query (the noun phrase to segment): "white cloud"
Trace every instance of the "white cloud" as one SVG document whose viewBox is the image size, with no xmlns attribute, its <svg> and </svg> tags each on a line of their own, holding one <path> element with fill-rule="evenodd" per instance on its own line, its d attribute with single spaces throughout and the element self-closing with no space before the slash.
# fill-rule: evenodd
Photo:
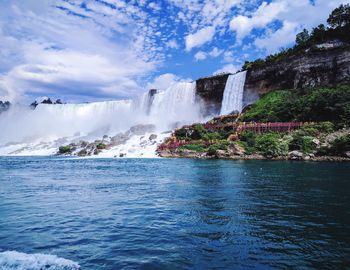
<svg viewBox="0 0 350 270">
<path fill-rule="evenodd" d="M 194 56 L 195 60 L 197 61 L 201 61 L 206 59 L 207 58 L 207 54 L 205 52 L 201 51 L 197 52 Z"/>
<path fill-rule="evenodd" d="M 164 90 L 176 83 L 182 81 L 190 81 L 190 79 L 183 79 L 174 74 L 170 73 L 167 73 L 160 75 L 153 80 L 153 81 L 148 83 L 147 85 L 147 89 L 153 89 Z"/>
<path fill-rule="evenodd" d="M 171 48 L 172 49 L 178 49 L 179 47 L 179 45 L 175 39 L 172 39 L 167 42 L 167 47 Z"/>
<path fill-rule="evenodd" d="M 232 64 L 228 64 L 224 66 L 213 73 L 214 75 L 222 73 L 236 73 L 239 69 L 240 71 L 240 66 Z"/>
<path fill-rule="evenodd" d="M 80 1 L 52 0 L 13 0 L 0 2 L 0 97 L 14 98 L 22 94 L 36 93 L 61 97 L 67 100 L 71 97 L 77 99 L 121 98 L 134 96 L 143 90 L 141 86 L 146 84 L 145 80 L 161 72 L 159 68 L 179 63 L 184 66 L 192 63 L 186 58 L 175 52 L 185 46 L 187 53 L 198 47 L 198 52 L 194 54 L 194 59 L 198 61 L 222 56 L 224 64 L 236 63 L 247 58 L 247 51 L 252 57 L 259 49 L 271 53 L 294 42 L 295 33 L 305 27 L 309 29 L 326 20 L 328 13 L 345 0 L 275 0 L 263 2 L 259 1 L 223 0 L 167 0 L 166 4 L 151 0 L 128 1 L 124 0 L 85 1 L 83 6 Z M 261 29 L 254 32 L 253 42 L 231 44 L 232 31 L 236 32 L 237 40 L 242 42 L 245 37 L 251 34 L 253 29 Z M 177 81 L 176 74 L 174 78 L 168 75 L 158 79 Z M 164 16 L 159 16 L 159 8 L 163 8 Z M 236 67 L 232 64 L 225 67 L 232 70 Z"/>
<path fill-rule="evenodd" d="M 277 31 L 267 35 L 266 37 L 258 38 L 255 41 L 255 46 L 261 49 L 266 49 L 267 53 L 271 54 L 279 50 L 281 47 L 286 46 L 294 42 L 296 34 L 297 34 L 300 29 L 299 28 L 296 24 L 287 21 L 283 23 L 283 27 L 278 30 Z"/>
<path fill-rule="evenodd" d="M 26 94 L 48 94 L 66 99 L 81 99 L 122 98 L 135 96 L 143 90 L 138 83 L 139 79 L 154 71 L 161 57 L 149 36 L 153 36 L 151 29 L 140 35 L 140 29 L 134 26 L 135 21 L 128 18 L 128 12 L 135 12 L 142 17 L 143 13 L 131 9 L 120 11 L 111 8 L 111 16 L 101 6 L 91 5 L 87 8 L 96 8 L 95 12 L 88 13 L 83 9 L 68 2 L 62 2 L 62 9 L 53 8 L 50 1 L 44 2 L 41 8 L 37 9 L 37 2 L 30 1 L 23 4 L 14 0 L 14 5 L 6 6 L 0 11 L 0 35 L 1 40 L 0 51 L 0 98 L 12 100 Z M 82 15 L 73 15 L 65 13 L 68 8 L 72 12 Z M 117 18 L 122 19 L 116 24 L 112 22 Z M 118 25 L 120 21 L 125 26 Z M 91 20 L 86 17 L 80 16 L 90 16 Z M 102 11 L 106 15 L 101 16 Z M 123 42 L 116 40 L 121 38 Z"/>
<path fill-rule="evenodd" d="M 148 5 L 148 7 L 157 11 L 161 10 L 161 9 L 160 5 L 154 2 L 150 2 Z"/>
<path fill-rule="evenodd" d="M 268 24 L 278 18 L 279 14 L 286 9 L 286 3 L 282 1 L 274 2 L 269 4 L 264 1 L 259 7 L 250 17 L 241 15 L 234 17 L 230 22 L 230 30 L 237 32 L 237 40 L 239 41 L 249 34 L 255 28 L 264 28 Z"/>
<path fill-rule="evenodd" d="M 227 62 L 233 62 L 234 60 L 233 52 L 231 51 L 228 51 L 224 52 L 224 61 Z"/>
<path fill-rule="evenodd" d="M 296 34 L 304 28 L 312 30 L 311 29 L 321 23 L 325 23 L 331 11 L 345 1 L 341 0 L 327 1 L 329 0 L 319 0 L 312 3 L 308 0 L 301 0 L 297 1 L 289 0 L 280 0 L 279 2 L 283 7 L 276 18 L 282 22 L 282 27 L 273 31 L 268 28 L 264 35 L 256 38 L 254 45 L 261 49 L 265 49 L 267 53 L 273 53 L 277 51 L 282 47 L 289 46 L 294 43 Z M 273 15 L 269 18 L 272 19 Z M 272 11 L 270 14 L 274 14 Z"/>
<path fill-rule="evenodd" d="M 204 60 L 208 57 L 215 58 L 219 56 L 223 53 L 223 50 L 220 50 L 216 47 L 215 47 L 209 52 L 200 51 L 195 54 L 194 57 L 196 61 L 200 61 Z"/>
<path fill-rule="evenodd" d="M 223 53 L 223 50 L 220 50 L 216 47 L 215 47 L 208 53 L 211 57 L 215 58 L 219 56 Z"/>
<path fill-rule="evenodd" d="M 188 35 L 185 39 L 186 45 L 186 50 L 189 51 L 193 48 L 198 47 L 199 47 L 204 44 L 211 41 L 213 39 L 215 32 L 215 28 L 211 26 L 209 26 L 204 28 L 193 34 Z"/>
</svg>

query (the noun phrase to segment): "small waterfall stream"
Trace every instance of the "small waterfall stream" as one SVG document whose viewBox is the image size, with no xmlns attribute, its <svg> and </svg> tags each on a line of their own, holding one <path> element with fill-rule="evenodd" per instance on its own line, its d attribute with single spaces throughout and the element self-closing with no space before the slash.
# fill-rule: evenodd
<svg viewBox="0 0 350 270">
<path fill-rule="evenodd" d="M 241 112 L 243 108 L 243 94 L 246 77 L 246 71 L 243 71 L 229 76 L 226 83 L 222 104 L 220 115 L 228 114 L 234 111 L 238 111 Z"/>
</svg>

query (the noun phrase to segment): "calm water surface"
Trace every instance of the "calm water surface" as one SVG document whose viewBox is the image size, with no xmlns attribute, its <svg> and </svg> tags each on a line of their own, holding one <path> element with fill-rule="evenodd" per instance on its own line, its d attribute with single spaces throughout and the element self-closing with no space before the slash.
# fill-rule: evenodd
<svg viewBox="0 0 350 270">
<path fill-rule="evenodd" d="M 82 269 L 256 269 L 350 269 L 350 163 L 306 163 L 255 161 L 209 161 L 178 159 L 70 159 L 48 158 L 0 158 L 0 252 L 12 250 L 29 254 L 38 253 L 56 255 L 79 263 Z"/>
</svg>

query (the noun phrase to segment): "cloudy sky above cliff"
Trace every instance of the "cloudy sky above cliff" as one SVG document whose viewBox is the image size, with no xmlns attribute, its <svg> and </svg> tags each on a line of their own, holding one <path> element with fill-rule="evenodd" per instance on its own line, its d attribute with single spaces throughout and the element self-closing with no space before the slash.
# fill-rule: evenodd
<svg viewBox="0 0 350 270">
<path fill-rule="evenodd" d="M 31 98 L 44 95 L 71 101 L 86 101 L 127 98 L 135 96 L 151 87 L 164 88 L 177 81 L 194 79 L 217 72 L 236 71 L 247 60 L 252 60 L 276 52 L 281 48 L 293 45 L 296 33 L 305 28 L 309 29 L 325 22 L 331 10 L 347 1 L 333 0 L 278 0 L 272 1 L 248 0 L 166 0 L 161 1 L 147 0 L 25 0 L 0 0 L 0 99 L 14 100 L 24 96 Z"/>
</svg>

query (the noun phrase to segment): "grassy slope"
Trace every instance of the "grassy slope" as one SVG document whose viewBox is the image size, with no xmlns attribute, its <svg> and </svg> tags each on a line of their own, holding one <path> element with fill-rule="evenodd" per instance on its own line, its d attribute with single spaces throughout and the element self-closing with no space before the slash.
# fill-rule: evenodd
<svg viewBox="0 0 350 270">
<path fill-rule="evenodd" d="M 317 122 L 322 121 L 330 121 L 339 126 L 350 125 L 350 85 L 341 86 L 330 88 L 314 88 L 299 90 L 284 90 L 271 92 L 263 97 L 247 111 L 241 119 L 242 121 L 271 122 L 304 121 L 302 122 L 313 121 Z"/>
</svg>

